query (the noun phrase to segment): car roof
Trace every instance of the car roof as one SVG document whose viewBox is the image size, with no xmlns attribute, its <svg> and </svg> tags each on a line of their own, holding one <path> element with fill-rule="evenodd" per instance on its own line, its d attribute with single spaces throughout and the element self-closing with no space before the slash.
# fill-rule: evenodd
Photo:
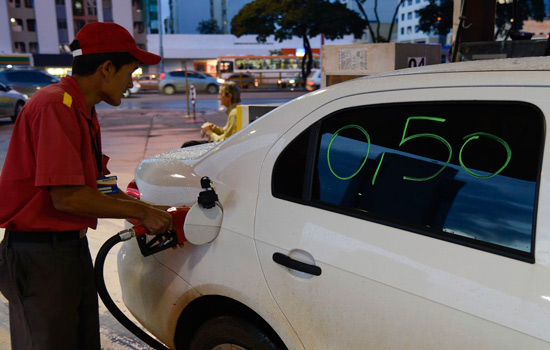
<svg viewBox="0 0 550 350">
<path fill-rule="evenodd" d="M 418 74 L 428 74 L 462 72 L 483 72 L 506 71 L 546 71 L 550 70 L 550 57 L 526 57 L 522 58 L 512 58 L 461 62 L 432 65 L 398 70 L 390 72 L 373 75 L 369 77 L 383 77 L 399 75 Z"/>
</svg>

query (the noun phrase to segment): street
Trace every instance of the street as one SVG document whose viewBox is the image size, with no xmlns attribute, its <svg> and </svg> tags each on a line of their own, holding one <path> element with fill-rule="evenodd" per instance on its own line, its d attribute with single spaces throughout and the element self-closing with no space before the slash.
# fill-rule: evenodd
<svg viewBox="0 0 550 350">
<path fill-rule="evenodd" d="M 117 175 L 119 187 L 124 190 L 133 177 L 133 171 L 140 161 L 147 157 L 180 147 L 184 141 L 200 139 L 200 127 L 203 122 L 208 121 L 221 126 L 225 123 L 225 114 L 218 111 L 217 95 L 198 94 L 197 98 L 196 111 L 196 120 L 186 116 L 187 103 L 185 94 L 167 95 L 147 92 L 124 99 L 120 107 L 112 107 L 102 103 L 97 108 L 102 129 L 103 153 L 110 156 L 109 168 L 113 175 Z M 137 349 L 148 349 L 148 347 L 118 323 L 100 302 L 100 316 L 102 348 L 108 350 Z M 93 259 L 106 240 L 124 228 L 124 220 L 112 219 L 100 219 L 97 229 L 87 232 Z M 275 92 L 244 92 L 242 98 L 244 104 L 281 104 L 303 95 L 305 91 L 277 91 Z M 110 252 L 105 264 L 105 276 L 106 284 L 114 301 L 128 317 L 132 318 L 122 303 L 117 271 L 116 258 L 119 247 L 115 247 Z M 0 349 L 10 349 L 8 308 L 7 301 L 0 295 Z M 9 120 L 0 120 L 0 171 L 5 159 L 13 126 Z M 5 231 L 0 228 L 0 239 Z"/>
</svg>

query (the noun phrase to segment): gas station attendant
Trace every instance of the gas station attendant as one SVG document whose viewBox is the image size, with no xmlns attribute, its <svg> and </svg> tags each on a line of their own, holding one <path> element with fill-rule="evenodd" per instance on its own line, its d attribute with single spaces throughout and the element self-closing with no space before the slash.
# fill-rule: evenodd
<svg viewBox="0 0 550 350">
<path fill-rule="evenodd" d="M 129 31 L 114 23 L 97 22 L 84 25 L 71 44 L 73 55 L 72 75 L 62 79 L 60 83 L 43 88 L 30 99 L 16 120 L 0 180 L 0 227 L 6 228 L 4 238 L 0 245 L 0 290 L 9 302 L 10 329 L 12 349 L 23 350 L 100 350 L 98 302 L 93 276 L 93 267 L 86 236 L 87 228 L 96 229 L 97 218 L 117 218 L 138 219 L 153 235 L 173 229 L 171 214 L 128 196 L 119 190 L 114 176 L 108 176 L 107 157 L 101 153 L 100 127 L 94 105 L 102 101 L 114 106 L 120 105 L 123 92 L 132 86 L 132 73 L 140 64 L 158 64 L 160 56 L 139 49 Z"/>
</svg>

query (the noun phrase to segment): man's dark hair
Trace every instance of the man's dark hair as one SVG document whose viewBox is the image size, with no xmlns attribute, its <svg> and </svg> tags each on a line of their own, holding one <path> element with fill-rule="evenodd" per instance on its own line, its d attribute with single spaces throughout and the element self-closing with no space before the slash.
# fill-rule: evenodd
<svg viewBox="0 0 550 350">
<path fill-rule="evenodd" d="M 117 52 L 113 53 L 105 53 L 82 55 L 74 57 L 72 64 L 72 75 L 88 76 L 93 74 L 101 64 L 108 60 L 112 61 L 114 66 L 117 71 L 124 65 L 137 62 L 137 59 L 128 52 Z M 70 45 L 71 52 L 72 51 L 79 49 L 78 40 L 74 40 Z"/>
</svg>

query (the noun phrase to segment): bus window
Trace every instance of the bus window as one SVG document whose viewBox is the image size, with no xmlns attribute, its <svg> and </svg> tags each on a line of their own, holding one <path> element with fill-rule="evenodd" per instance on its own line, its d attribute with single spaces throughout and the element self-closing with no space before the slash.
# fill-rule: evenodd
<svg viewBox="0 0 550 350">
<path fill-rule="evenodd" d="M 222 73 L 226 73 L 233 72 L 233 62 L 229 61 L 220 61 L 219 66 L 219 71 Z"/>
<path fill-rule="evenodd" d="M 237 69 L 240 70 L 247 69 L 246 64 L 246 60 L 242 59 L 236 59 L 235 62 Z"/>
<path fill-rule="evenodd" d="M 276 69 L 281 69 L 281 60 L 279 59 L 266 59 L 265 61 L 266 67 L 265 65 L 265 69 L 275 70 Z"/>
</svg>

